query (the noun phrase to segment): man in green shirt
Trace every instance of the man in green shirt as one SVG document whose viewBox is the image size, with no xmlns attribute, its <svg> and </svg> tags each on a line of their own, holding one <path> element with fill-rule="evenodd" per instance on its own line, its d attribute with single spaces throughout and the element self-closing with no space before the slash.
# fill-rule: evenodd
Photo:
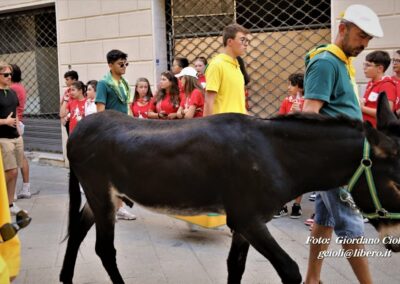
<svg viewBox="0 0 400 284">
<path fill-rule="evenodd" d="M 350 60 L 359 54 L 367 47 L 370 40 L 374 37 L 382 37 L 383 33 L 377 15 L 369 8 L 363 5 L 351 5 L 347 9 L 339 25 L 339 30 L 334 44 L 319 46 L 308 53 L 306 57 L 305 94 L 305 100 L 303 111 L 319 113 L 330 116 L 346 115 L 352 118 L 361 120 L 362 116 L 355 81 L 355 71 Z M 317 195 L 315 203 L 315 222 L 310 236 L 316 239 L 332 239 L 333 230 L 340 238 L 356 239 L 364 236 L 364 224 L 361 216 L 340 200 L 340 188 L 335 188 L 328 191 L 321 192 Z M 305 283 L 310 284 L 320 283 L 320 277 L 323 260 L 323 252 L 328 250 L 330 244 L 310 244 L 310 253 L 307 274 Z M 373 283 L 369 269 L 367 257 L 356 257 L 350 256 L 348 260 L 359 282 L 365 284 Z M 345 253 L 364 249 L 364 245 L 355 243 L 351 244 L 342 244 Z"/>
<path fill-rule="evenodd" d="M 131 91 L 128 82 L 121 76 L 125 74 L 126 68 L 129 64 L 127 61 L 127 54 L 119 50 L 112 50 L 107 53 L 107 61 L 110 71 L 98 82 L 97 86 L 95 104 L 96 102 L 97 113 L 106 110 L 115 110 L 123 113 L 128 114 L 130 99 L 130 93 Z M 117 202 L 117 218 L 127 220 L 135 220 L 137 217 L 124 208 L 122 200 L 118 199 Z"/>
</svg>

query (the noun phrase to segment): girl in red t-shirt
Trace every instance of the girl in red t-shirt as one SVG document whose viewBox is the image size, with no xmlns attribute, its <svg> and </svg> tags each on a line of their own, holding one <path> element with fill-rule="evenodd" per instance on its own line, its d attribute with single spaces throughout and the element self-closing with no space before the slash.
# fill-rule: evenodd
<svg viewBox="0 0 400 284">
<path fill-rule="evenodd" d="M 177 119 L 177 111 L 179 107 L 180 103 L 180 98 L 179 94 L 178 81 L 171 71 L 166 71 L 161 74 L 161 79 L 159 85 L 160 89 L 154 98 L 152 99 L 151 103 L 155 106 L 155 110 L 148 112 L 148 118 L 159 119 Z"/>
<path fill-rule="evenodd" d="M 177 112 L 177 118 L 183 118 L 188 119 L 190 118 L 203 117 L 204 99 L 203 91 L 201 87 L 198 83 L 197 72 L 193 67 L 185 67 L 180 74 L 176 75 L 180 79 L 183 86 L 184 91 L 184 95 L 181 99 L 180 107 Z"/>
<path fill-rule="evenodd" d="M 140 118 L 148 118 L 148 115 L 149 111 L 155 112 L 155 106 L 151 102 L 152 97 L 153 97 L 152 93 L 148 79 L 144 78 L 139 78 L 136 82 L 135 92 L 134 95 L 133 102 L 131 106 L 132 115 L 135 117 Z"/>
<path fill-rule="evenodd" d="M 61 118 L 66 117 L 70 113 L 70 119 L 69 130 L 71 134 L 77 124 L 85 115 L 85 106 L 86 100 L 85 96 L 86 92 L 86 87 L 83 82 L 80 81 L 72 82 L 70 95 L 72 96 L 68 100 L 64 99 L 65 103 L 63 103 L 61 108 L 60 113 Z"/>
<path fill-rule="evenodd" d="M 197 57 L 194 62 L 194 67 L 197 72 L 197 76 L 199 85 L 204 89 L 205 89 L 206 84 L 205 71 L 207 64 L 207 59 L 204 57 Z"/>
</svg>

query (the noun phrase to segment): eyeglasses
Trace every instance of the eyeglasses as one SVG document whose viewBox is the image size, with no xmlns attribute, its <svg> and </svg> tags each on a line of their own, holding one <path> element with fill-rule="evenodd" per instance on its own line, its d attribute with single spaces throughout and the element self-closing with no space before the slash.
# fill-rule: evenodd
<svg viewBox="0 0 400 284">
<path fill-rule="evenodd" d="M 120 68 L 128 67 L 129 65 L 129 63 L 127 62 L 123 63 L 119 63 L 117 64 L 121 67 Z"/>
<path fill-rule="evenodd" d="M 32 219 L 29 216 L 25 211 L 22 210 L 17 213 L 16 218 L 16 222 L 12 223 L 7 223 L 0 227 L 0 235 L 2 239 L 3 243 L 13 238 L 17 233 L 17 232 L 23 228 L 27 227 L 30 223 Z"/>
<path fill-rule="evenodd" d="M 2 75 L 6 78 L 13 75 L 11 74 L 13 73 L 0 73 L 0 75 Z"/>
<path fill-rule="evenodd" d="M 240 44 L 249 44 L 250 42 L 250 40 L 249 39 L 245 37 L 241 37 L 240 39 L 239 37 L 239 41 L 242 43 Z"/>
<path fill-rule="evenodd" d="M 393 57 L 392 62 L 395 64 L 399 64 L 400 63 L 400 59 L 394 58 Z"/>
<path fill-rule="evenodd" d="M 363 67 L 366 68 L 373 67 L 377 67 L 377 65 L 373 63 L 371 63 L 365 62 L 364 64 L 363 62 Z"/>
</svg>

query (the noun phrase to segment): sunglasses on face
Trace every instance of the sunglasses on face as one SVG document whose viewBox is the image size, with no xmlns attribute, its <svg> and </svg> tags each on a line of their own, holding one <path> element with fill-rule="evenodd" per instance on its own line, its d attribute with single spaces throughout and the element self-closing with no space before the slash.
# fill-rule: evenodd
<svg viewBox="0 0 400 284">
<path fill-rule="evenodd" d="M 400 59 L 397 59 L 393 58 L 392 61 L 394 64 L 399 64 L 400 63 Z"/>
<path fill-rule="evenodd" d="M 0 73 L 2 75 L 6 78 L 13 75 L 11 74 L 13 73 Z"/>
<path fill-rule="evenodd" d="M 120 67 L 121 68 L 128 67 L 129 65 L 129 63 L 127 62 L 125 63 L 117 63 Z"/>
<path fill-rule="evenodd" d="M 0 227 L 0 235 L 2 239 L 3 243 L 13 238 L 17 233 L 17 232 L 23 228 L 27 227 L 30 223 L 32 219 L 29 216 L 25 211 L 22 210 L 17 213 L 16 218 L 16 222 L 12 223 L 7 223 Z"/>
</svg>

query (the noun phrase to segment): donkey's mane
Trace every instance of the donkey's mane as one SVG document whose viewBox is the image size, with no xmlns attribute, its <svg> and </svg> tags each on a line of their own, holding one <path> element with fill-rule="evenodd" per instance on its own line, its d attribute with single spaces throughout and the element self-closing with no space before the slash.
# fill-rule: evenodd
<svg viewBox="0 0 400 284">
<path fill-rule="evenodd" d="M 341 115 L 334 117 L 313 113 L 292 113 L 294 114 L 282 115 L 278 115 L 269 119 L 269 120 L 273 121 L 292 122 L 303 122 L 320 125 L 339 126 L 350 126 L 357 129 L 361 130 L 363 129 L 361 120 L 352 119 L 345 115 Z"/>
</svg>

